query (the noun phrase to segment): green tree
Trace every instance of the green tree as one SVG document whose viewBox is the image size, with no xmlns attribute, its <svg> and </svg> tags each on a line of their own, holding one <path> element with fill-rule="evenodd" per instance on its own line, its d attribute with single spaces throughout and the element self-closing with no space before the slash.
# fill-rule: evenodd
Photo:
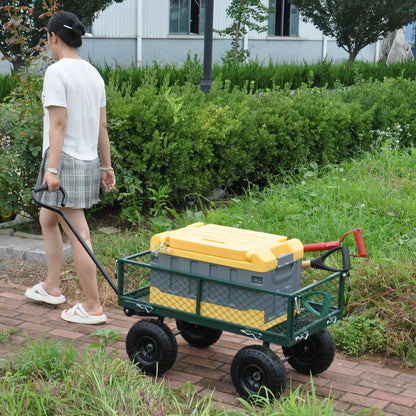
<svg viewBox="0 0 416 416">
<path fill-rule="evenodd" d="M 268 19 L 269 13 L 269 9 L 263 4 L 261 0 L 232 0 L 231 3 L 226 10 L 227 15 L 234 20 L 229 27 L 222 30 L 214 30 L 222 36 L 232 36 L 232 48 L 227 54 L 225 58 L 226 62 L 244 62 L 248 55 L 248 52 L 241 48 L 240 41 L 243 36 L 247 34 L 249 30 L 253 30 L 259 32 L 267 31 L 267 26 L 261 24 Z"/>
<path fill-rule="evenodd" d="M 4 57 L 3 59 L 7 59 L 13 64 L 13 68 L 16 73 L 24 64 L 28 57 L 35 56 L 39 53 L 39 47 L 45 39 L 45 28 L 48 14 L 44 10 L 56 9 L 70 11 L 76 14 L 84 24 L 90 25 L 96 17 L 98 12 L 103 10 L 114 2 L 121 2 L 124 0 L 91 0 L 87 1 L 79 0 L 63 0 L 58 3 L 56 0 L 0 0 L 0 51 Z M 22 45 L 21 39 L 24 37 L 25 41 Z M 16 37 L 16 30 L 21 35 Z"/>
<path fill-rule="evenodd" d="M 359 52 L 365 47 L 384 37 L 389 33 L 407 24 L 415 19 L 415 0 L 290 0 L 298 8 L 307 22 L 309 20 L 327 36 L 335 38 L 337 45 L 345 50 L 349 55 L 349 67 L 353 64 Z"/>
</svg>

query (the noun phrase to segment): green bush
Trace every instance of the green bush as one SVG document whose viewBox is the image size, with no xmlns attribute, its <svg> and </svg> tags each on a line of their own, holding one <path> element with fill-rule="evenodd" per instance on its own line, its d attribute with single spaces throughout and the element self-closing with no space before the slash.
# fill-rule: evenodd
<svg viewBox="0 0 416 416">
<path fill-rule="evenodd" d="M 202 80 L 203 68 L 197 55 L 192 56 L 189 53 L 182 66 L 176 66 L 171 64 L 167 64 L 163 66 L 154 61 L 152 65 L 147 65 L 139 67 L 132 66 L 126 69 L 119 66 L 113 68 L 107 65 L 103 68 L 98 68 L 106 84 L 111 82 L 118 90 L 124 90 L 125 86 L 129 85 L 132 92 L 143 85 L 149 77 L 153 77 L 158 89 L 163 85 L 184 85 L 187 83 L 199 84 Z"/>
<path fill-rule="evenodd" d="M 402 78 L 395 79 L 385 79 L 383 82 L 377 81 L 370 83 L 361 82 L 345 91 L 343 98 L 345 102 L 358 104 L 363 111 L 372 113 L 370 128 L 374 131 L 386 131 L 390 129 L 401 130 L 401 134 L 398 138 L 402 146 L 410 146 L 415 143 L 416 131 L 416 123 L 414 103 L 416 99 L 416 85 L 415 81 Z"/>
<path fill-rule="evenodd" d="M 32 217 L 37 217 L 37 208 L 32 204 L 29 190 L 35 184 L 40 163 L 42 143 L 42 110 L 39 86 L 37 79 L 28 78 L 17 87 L 12 93 L 9 102 L 1 104 L 0 135 L 2 169 L 0 171 L 0 212 L 4 213 L 25 211 Z"/>
<path fill-rule="evenodd" d="M 239 194 L 248 182 L 261 186 L 267 185 L 273 177 L 292 172 L 312 163 L 319 166 L 338 163 L 369 149 L 387 133 L 403 146 L 413 146 L 416 133 L 416 82 L 402 78 L 370 82 L 358 81 L 350 87 L 333 89 L 313 87 L 314 79 L 293 91 L 291 85 L 258 91 L 254 82 L 237 89 L 231 81 L 215 80 L 209 95 L 204 95 L 197 84 L 198 75 L 197 62 L 188 59 L 186 66 L 186 77 L 180 81 L 172 76 L 173 67 L 162 75 L 161 69 L 138 72 L 132 68 L 124 71 L 106 69 L 108 125 L 112 145 L 113 161 L 117 176 L 117 192 L 102 196 L 103 206 L 119 204 L 122 210 L 121 218 L 139 223 L 143 214 L 161 215 L 170 207 L 208 198 L 214 189 L 220 187 Z M 33 216 L 37 212 L 29 202 L 30 196 L 28 190 L 35 182 L 39 165 L 42 136 L 42 111 L 40 97 L 41 85 L 38 77 L 28 77 L 22 80 L 6 103 L 1 104 L 3 116 L 0 121 L 0 134 L 3 169 L 0 173 L 0 211 L 5 212 L 26 210 Z M 306 65 L 298 67 L 298 73 L 308 72 L 323 81 L 332 67 L 325 62 L 312 68 Z"/>
<path fill-rule="evenodd" d="M 337 347 L 346 353 L 353 356 L 360 356 L 366 352 L 373 353 L 386 351 L 390 341 L 390 337 L 386 329 L 388 324 L 379 318 L 374 318 L 364 315 L 352 315 L 329 328 L 330 329 L 336 343 Z"/>
<path fill-rule="evenodd" d="M 12 90 L 16 87 L 18 82 L 16 78 L 15 78 L 10 74 L 0 74 L 0 102 L 3 102 L 10 94 Z"/>
<path fill-rule="evenodd" d="M 189 83 L 184 86 L 157 85 L 155 78 L 149 78 L 132 94 L 128 86 L 123 91 L 110 82 L 108 89 L 109 135 L 116 140 L 114 163 L 119 173 L 118 184 L 120 192 L 117 197 L 127 218 L 149 209 L 154 214 L 160 214 L 169 204 L 178 205 L 190 199 L 209 196 L 213 189 L 221 187 L 238 193 L 249 182 L 264 186 L 271 177 L 293 171 L 312 162 L 320 165 L 335 164 L 369 149 L 380 136 L 380 129 L 385 129 L 395 121 L 404 131 L 398 139 L 405 147 L 414 143 L 413 135 L 415 111 L 411 101 L 416 91 L 416 83 L 402 79 L 380 83 L 361 83 L 348 89 L 328 90 L 303 86 L 294 92 L 289 89 L 275 89 L 260 93 L 248 92 L 215 82 L 209 95 L 205 96 L 196 85 Z M 397 126 L 395 134 L 401 130 Z"/>
</svg>

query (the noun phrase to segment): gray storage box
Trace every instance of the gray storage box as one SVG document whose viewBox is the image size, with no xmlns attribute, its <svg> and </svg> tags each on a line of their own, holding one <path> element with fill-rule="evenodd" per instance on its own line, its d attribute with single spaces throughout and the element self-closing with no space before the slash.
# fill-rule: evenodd
<svg viewBox="0 0 416 416">
<path fill-rule="evenodd" d="M 287 312 L 287 299 L 278 293 L 290 294 L 299 290 L 301 278 L 303 247 L 297 239 L 289 241 L 284 237 L 244 230 L 211 225 L 209 229 L 196 225 L 179 230 L 168 232 L 170 246 L 166 245 L 166 234 L 160 234 L 151 239 L 159 243 L 159 250 L 152 250 L 151 265 L 160 267 L 166 270 L 151 269 L 150 302 L 160 305 L 221 320 L 263 329 L 267 329 L 285 320 Z M 265 271 L 256 271 L 265 269 L 264 262 L 274 264 L 275 268 Z M 251 244 L 250 251 L 240 249 L 246 243 L 247 247 Z M 240 263 L 246 269 L 229 266 Z M 277 256 L 270 255 L 271 251 L 284 253 Z M 209 279 L 199 279 L 185 274 L 204 277 Z M 257 254 L 257 258 L 251 263 L 245 259 L 252 260 Z M 212 262 L 200 260 L 211 258 Z M 167 270 L 172 270 L 181 273 L 172 273 Z M 271 290 L 274 294 L 264 292 Z M 254 261 L 259 263 L 254 267 Z M 295 259 L 294 250 L 298 259 Z M 301 248 L 301 255 L 299 249 L 299 243 Z"/>
</svg>

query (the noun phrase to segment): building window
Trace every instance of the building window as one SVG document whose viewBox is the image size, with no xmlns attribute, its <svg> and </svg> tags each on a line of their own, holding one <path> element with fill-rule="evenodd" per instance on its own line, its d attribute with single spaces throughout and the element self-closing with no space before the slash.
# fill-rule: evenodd
<svg viewBox="0 0 416 416">
<path fill-rule="evenodd" d="M 270 36 L 298 36 L 298 26 L 299 16 L 298 9 L 294 6 L 290 4 L 290 0 L 269 0 L 269 6 L 272 11 L 269 17 L 269 28 L 268 32 Z"/>
<path fill-rule="evenodd" d="M 204 34 L 205 10 L 205 0 L 170 0 L 170 33 L 175 34 Z"/>
</svg>

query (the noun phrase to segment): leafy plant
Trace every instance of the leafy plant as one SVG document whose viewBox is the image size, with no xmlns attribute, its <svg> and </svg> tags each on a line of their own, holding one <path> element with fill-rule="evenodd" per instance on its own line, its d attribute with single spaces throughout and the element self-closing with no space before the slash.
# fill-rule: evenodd
<svg viewBox="0 0 416 416">
<path fill-rule="evenodd" d="M 5 101 L 7 101 L 8 97 L 11 92 L 17 85 L 17 78 L 12 76 L 11 74 L 0 74 L 0 102 Z"/>
<path fill-rule="evenodd" d="M 4 10 L 9 20 L 3 29 L 11 39 L 10 43 L 15 47 L 14 58 L 19 67 L 26 61 L 27 66 L 21 69 L 17 76 L 19 80 L 16 87 L 11 92 L 6 103 L 2 105 L 2 110 L 6 112 L 0 121 L 0 138 L 2 158 L 2 169 L 0 175 L 0 212 L 18 212 L 25 211 L 32 216 L 36 216 L 37 211 L 31 203 L 28 189 L 36 181 L 38 166 L 34 161 L 40 160 L 42 136 L 42 110 L 40 86 L 45 65 L 50 61 L 44 53 L 44 44 L 40 41 L 35 48 L 32 43 L 39 40 L 36 36 L 32 39 L 33 33 L 29 27 L 33 20 L 34 10 L 31 6 L 16 4 L 19 2 L 14 2 L 10 5 L 2 7 L 0 15 L 4 18 Z M 46 3 L 37 12 L 43 11 L 44 16 L 50 16 L 54 9 L 54 4 L 48 10 Z"/>
<path fill-rule="evenodd" d="M 17 332 L 17 330 L 15 329 L 2 329 L 4 330 L 0 330 L 0 342 L 4 343 L 5 342 L 9 340 L 10 336 Z"/>
<path fill-rule="evenodd" d="M 3 376 L 8 375 L 12 370 L 14 379 L 19 383 L 29 383 L 35 374 L 40 380 L 63 380 L 70 370 L 77 355 L 72 345 L 69 346 L 55 340 L 48 340 L 44 337 L 40 342 L 33 343 L 27 338 L 25 347 L 20 348 L 16 355 L 20 358 L 15 361 L 8 362 L 4 368 L 2 368 L 0 374 Z"/>
<path fill-rule="evenodd" d="M 90 348 L 97 348 L 101 350 L 104 350 L 109 346 L 110 342 L 117 340 L 121 338 L 120 333 L 120 331 L 116 331 L 111 329 L 106 329 L 100 328 L 90 334 L 92 335 L 91 336 L 97 337 L 98 341 L 89 345 Z"/>
<path fill-rule="evenodd" d="M 56 13 L 64 5 L 65 10 L 76 14 L 84 24 L 90 25 L 96 16 L 98 12 L 103 10 L 113 2 L 119 2 L 122 0 L 93 0 L 86 3 L 79 0 L 66 0 L 65 3 L 61 3 L 57 0 L 36 0 L 32 1 L 26 0 L 11 0 L 4 6 L 0 6 L 0 50 L 4 57 L 3 59 L 7 59 L 12 62 L 16 74 L 22 66 L 31 64 L 34 57 L 38 56 L 42 51 L 42 45 L 45 41 L 46 37 L 45 29 L 46 23 L 44 19 Z"/>
<path fill-rule="evenodd" d="M 387 325 L 386 322 L 379 318 L 373 318 L 367 315 L 352 315 L 342 321 L 331 327 L 331 333 L 333 334 L 337 347 L 346 353 L 353 356 L 359 356 L 367 352 L 371 353 L 380 352 L 384 352 L 388 349 L 388 345 L 390 341 L 389 335 L 386 329 Z"/>
</svg>

